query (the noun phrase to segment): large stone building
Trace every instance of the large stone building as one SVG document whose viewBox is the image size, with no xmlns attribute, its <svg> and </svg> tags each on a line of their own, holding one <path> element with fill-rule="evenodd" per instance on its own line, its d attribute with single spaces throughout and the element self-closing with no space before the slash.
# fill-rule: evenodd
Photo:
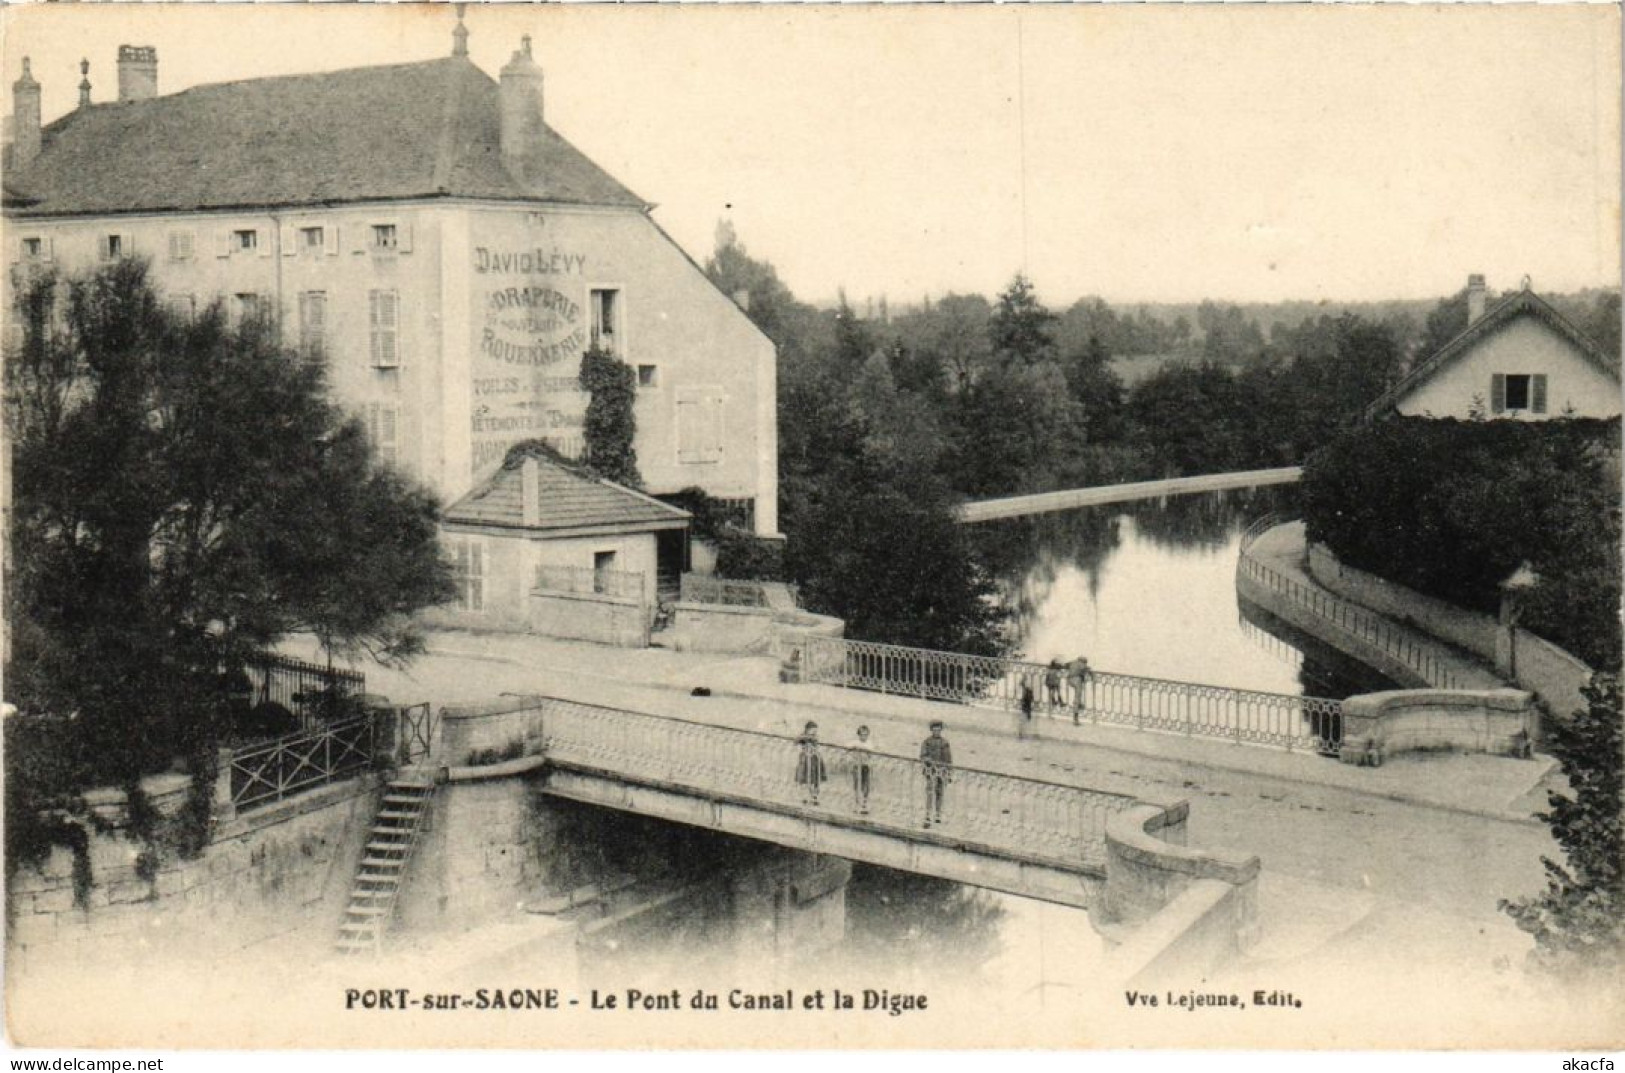
<svg viewBox="0 0 1625 1073">
<path fill-rule="evenodd" d="M 636 448 L 647 491 L 660 496 L 692 485 L 737 504 L 759 535 L 777 531 L 774 346 L 651 219 L 651 206 L 586 158 L 544 121 L 542 77 L 527 37 L 495 81 L 472 63 L 459 22 L 451 56 L 429 61 L 200 86 L 160 97 L 155 49 L 120 48 L 118 101 L 96 104 L 82 81 L 79 108 L 42 127 L 41 92 L 26 60 L 16 83 L 4 199 L 9 285 L 35 265 L 79 272 L 121 257 L 145 257 L 169 302 L 188 312 L 220 299 L 234 316 L 274 315 L 287 345 L 325 356 L 335 397 L 364 417 L 379 452 L 453 503 L 487 480 L 516 441 L 542 437 L 567 456 L 579 453 L 587 396 L 576 385 L 580 356 L 593 342 L 613 351 L 637 371 Z"/>
</svg>

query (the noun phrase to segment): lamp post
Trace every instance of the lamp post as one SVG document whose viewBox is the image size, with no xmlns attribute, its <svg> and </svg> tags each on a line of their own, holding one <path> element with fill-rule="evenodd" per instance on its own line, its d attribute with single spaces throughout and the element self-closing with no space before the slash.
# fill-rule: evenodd
<svg viewBox="0 0 1625 1073">
<path fill-rule="evenodd" d="M 1508 632 L 1508 645 L 1509 655 L 1507 672 L 1515 685 L 1517 681 L 1517 627 L 1522 608 L 1522 597 L 1540 583 L 1540 578 L 1527 561 L 1523 561 L 1508 577 L 1498 584 L 1501 591 L 1500 620 Z"/>
</svg>

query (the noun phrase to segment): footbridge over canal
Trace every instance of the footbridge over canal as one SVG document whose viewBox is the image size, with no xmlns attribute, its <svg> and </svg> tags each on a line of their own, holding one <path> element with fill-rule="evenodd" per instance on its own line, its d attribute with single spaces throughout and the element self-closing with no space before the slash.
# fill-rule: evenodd
<svg viewBox="0 0 1625 1073">
<path fill-rule="evenodd" d="M 1098 912 L 1103 920 L 1133 921 L 1151 915 L 1193 882 L 1209 879 L 1252 890 L 1258 859 L 1220 859 L 1184 847 L 1185 802 L 1156 804 L 1089 788 L 961 767 L 948 771 L 943 822 L 925 826 L 925 802 L 932 774 L 920 760 L 824 745 L 808 746 L 786 737 L 549 697 L 534 696 L 442 711 L 439 778 L 449 783 L 523 776 L 543 794 L 713 830 L 803 851 L 860 861 Z M 804 777 L 809 754 L 815 755 L 826 779 L 815 793 Z M 862 764 L 868 768 L 867 809 L 860 807 L 854 776 Z M 471 759 L 516 754 L 494 763 L 468 764 Z"/>
</svg>

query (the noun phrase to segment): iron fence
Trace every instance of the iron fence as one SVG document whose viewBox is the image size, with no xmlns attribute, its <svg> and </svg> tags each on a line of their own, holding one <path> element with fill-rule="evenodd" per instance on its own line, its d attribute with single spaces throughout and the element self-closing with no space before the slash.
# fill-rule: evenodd
<svg viewBox="0 0 1625 1073">
<path fill-rule="evenodd" d="M 362 672 L 310 663 L 275 654 L 265 654 L 246 660 L 244 667 L 251 689 L 250 704 L 254 706 L 267 703 L 279 705 L 298 717 L 304 730 L 312 730 L 323 724 L 355 715 L 356 711 L 353 701 L 365 692 L 365 679 Z"/>
<path fill-rule="evenodd" d="M 587 567 L 544 565 L 537 565 L 533 587 L 538 591 L 601 595 L 640 600 L 645 598 L 644 573 Z"/>
<path fill-rule="evenodd" d="M 387 734 L 382 732 L 378 717 L 370 713 L 325 725 L 316 730 L 292 735 L 231 752 L 230 779 L 233 805 L 240 811 L 279 801 L 293 794 L 348 777 L 372 767 L 381 745 L 387 749 Z"/>
<path fill-rule="evenodd" d="M 1092 723 L 1105 723 L 1282 748 L 1330 751 L 1341 741 L 1342 704 L 1339 700 L 1278 694 L 1088 670 L 1081 677 L 1065 668 L 1056 671 L 1060 702 L 1051 702 L 1048 682 L 1053 668 L 1038 663 L 815 636 L 806 639 L 802 653 L 802 680 L 960 704 L 1014 710 L 1021 708 L 1023 685 L 1032 691 L 1035 713 L 1058 717 L 1088 718 Z"/>
<path fill-rule="evenodd" d="M 924 822 L 930 782 L 922 761 L 879 751 L 863 752 L 824 743 L 807 746 L 789 738 L 555 699 L 542 699 L 545 754 L 551 763 L 703 794 L 821 814 L 837 822 L 858 822 L 882 828 L 919 830 Z M 1034 855 L 1072 862 L 1101 864 L 1105 861 L 1105 825 L 1112 814 L 1135 803 L 1134 797 L 962 767 L 948 768 L 941 830 L 958 839 L 1014 855 Z M 867 797 L 858 795 L 864 767 L 867 771 Z M 810 770 L 822 773 L 815 787 Z"/>
<path fill-rule="evenodd" d="M 718 605 L 768 608 L 769 602 L 765 587 L 762 582 L 746 580 L 734 580 L 692 573 L 682 573 L 679 602 Z"/>
<path fill-rule="evenodd" d="M 1279 515 L 1268 515 L 1251 524 L 1243 535 L 1237 566 L 1237 574 L 1264 586 L 1346 634 L 1374 647 L 1411 670 L 1431 686 L 1444 689 L 1467 688 L 1459 676 L 1424 643 L 1408 633 L 1397 629 L 1386 619 L 1361 606 L 1281 573 L 1249 553 L 1251 546 L 1262 533 L 1288 520 Z"/>
</svg>

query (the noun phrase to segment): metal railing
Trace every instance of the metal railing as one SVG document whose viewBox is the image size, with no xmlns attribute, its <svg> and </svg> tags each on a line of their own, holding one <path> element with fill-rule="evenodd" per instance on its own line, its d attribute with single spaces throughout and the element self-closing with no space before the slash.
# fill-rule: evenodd
<svg viewBox="0 0 1625 1073">
<path fill-rule="evenodd" d="M 834 822 L 859 822 L 881 828 L 921 830 L 929 779 L 922 761 L 877 751 L 865 753 L 822 743 L 805 747 L 795 739 L 568 701 L 542 698 L 544 749 L 550 763 L 704 795 L 821 814 Z M 1100 865 L 1105 860 L 1105 828 L 1110 815 L 1136 803 L 1130 796 L 954 766 L 949 770 L 941 829 L 957 840 L 1014 855 Z M 860 763 L 868 766 L 867 812 L 860 812 L 856 777 Z M 813 768 L 822 775 L 815 793 L 807 776 Z"/>
<path fill-rule="evenodd" d="M 1339 700 L 1270 693 L 1088 670 L 1081 682 L 1064 668 L 1058 672 L 1060 703 L 1051 702 L 1048 686 L 1050 666 L 1030 662 L 815 636 L 804 640 L 800 672 L 804 681 L 1005 710 L 1020 709 L 1023 684 L 1033 691 L 1035 713 L 1058 717 L 1077 715 L 1090 721 L 1281 748 L 1331 751 L 1341 739 L 1342 706 Z"/>
<path fill-rule="evenodd" d="M 769 605 L 766 591 L 762 582 L 746 580 L 734 580 L 692 573 L 682 573 L 680 581 L 680 602 L 730 606 L 765 607 Z"/>
<path fill-rule="evenodd" d="M 534 587 L 536 591 L 603 595 L 640 600 L 645 599 L 645 577 L 643 573 L 586 567 L 538 565 L 534 577 Z"/>
<path fill-rule="evenodd" d="M 310 663 L 275 654 L 265 654 L 248 659 L 244 666 L 252 687 L 251 704 L 275 703 L 296 714 L 305 730 L 313 730 L 325 723 L 353 716 L 356 710 L 347 701 L 365 694 L 365 679 L 362 672 Z"/>
<path fill-rule="evenodd" d="M 231 800 L 238 811 L 279 801 L 295 793 L 349 777 L 371 767 L 381 743 L 388 741 L 375 714 L 370 713 L 325 725 L 317 730 L 293 735 L 232 752 L 230 763 Z"/>
<path fill-rule="evenodd" d="M 1243 534 L 1237 566 L 1237 574 L 1266 587 L 1346 634 L 1376 648 L 1408 668 L 1433 687 L 1445 689 L 1467 688 L 1458 675 L 1424 643 L 1397 629 L 1386 619 L 1357 604 L 1283 574 L 1249 553 L 1251 546 L 1262 533 L 1289 520 L 1283 516 L 1271 514 L 1252 523 Z"/>
<path fill-rule="evenodd" d="M 433 751 L 438 721 L 428 702 L 396 708 L 397 761 L 404 766 L 430 757 Z"/>
</svg>

